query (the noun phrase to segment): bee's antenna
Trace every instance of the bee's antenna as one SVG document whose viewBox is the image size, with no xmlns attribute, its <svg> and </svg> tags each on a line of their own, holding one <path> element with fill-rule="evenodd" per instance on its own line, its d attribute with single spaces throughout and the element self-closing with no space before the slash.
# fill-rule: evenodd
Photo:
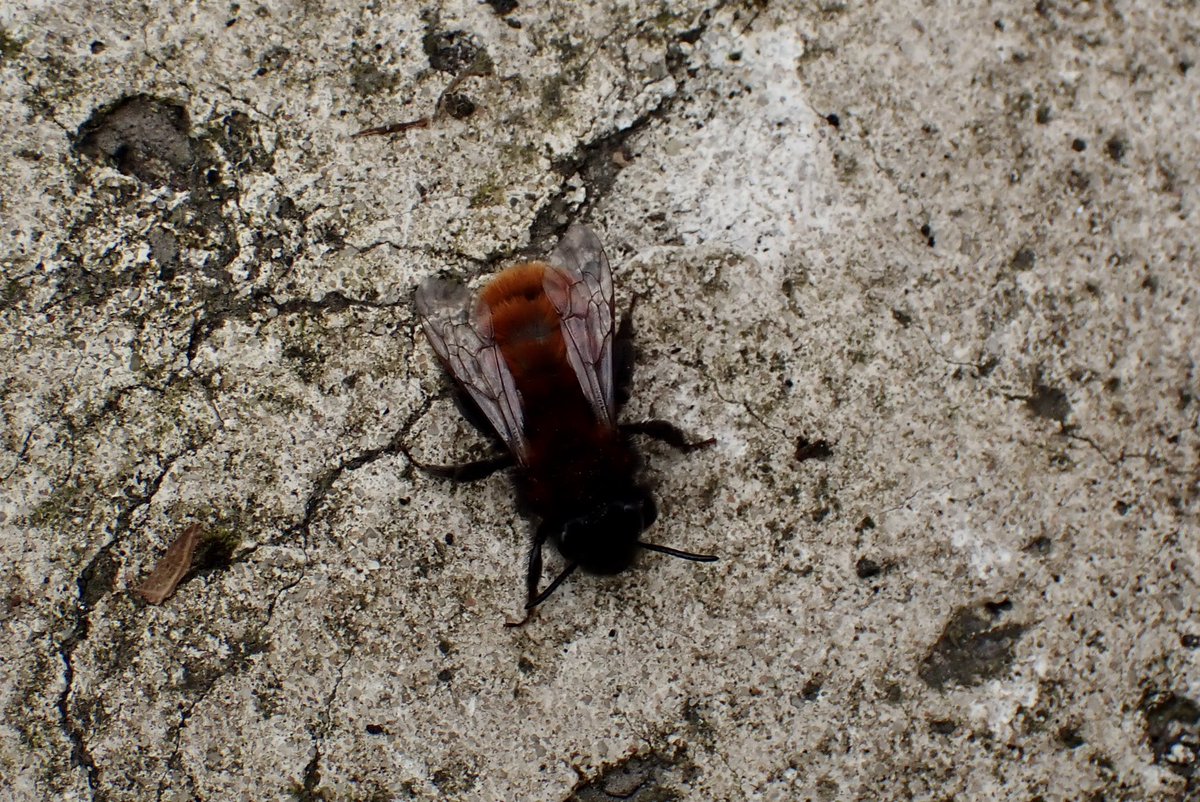
<svg viewBox="0 0 1200 802">
<path fill-rule="evenodd" d="M 714 555 L 704 555 L 683 551 L 660 545 L 641 541 L 637 541 L 638 545 L 645 549 L 692 561 L 705 562 L 717 561 L 719 558 Z"/>
</svg>

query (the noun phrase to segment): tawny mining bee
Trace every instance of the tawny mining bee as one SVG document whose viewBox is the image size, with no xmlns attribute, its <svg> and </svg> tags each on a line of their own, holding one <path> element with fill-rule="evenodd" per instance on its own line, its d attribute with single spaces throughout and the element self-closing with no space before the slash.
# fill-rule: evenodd
<svg viewBox="0 0 1200 802">
<path fill-rule="evenodd" d="M 633 374 L 632 309 L 616 328 L 611 270 L 600 241 L 592 230 L 578 223 L 569 228 L 547 261 L 522 262 L 503 270 L 487 283 L 474 301 L 465 285 L 454 279 L 430 277 L 417 289 L 416 308 L 429 342 L 457 386 L 459 405 L 467 418 L 506 447 L 506 453 L 461 466 L 419 466 L 436 475 L 468 482 L 511 467 L 520 508 L 539 522 L 528 556 L 526 616 L 578 568 L 596 574 L 616 574 L 629 567 L 640 548 L 703 563 L 717 559 L 641 540 L 658 513 L 650 490 L 636 479 L 641 460 L 630 439 L 637 434 L 655 438 L 685 452 L 711 445 L 715 441 L 689 442 L 681 430 L 666 421 L 617 422 Z M 542 549 L 549 540 L 567 561 L 567 567 L 541 591 Z"/>
</svg>

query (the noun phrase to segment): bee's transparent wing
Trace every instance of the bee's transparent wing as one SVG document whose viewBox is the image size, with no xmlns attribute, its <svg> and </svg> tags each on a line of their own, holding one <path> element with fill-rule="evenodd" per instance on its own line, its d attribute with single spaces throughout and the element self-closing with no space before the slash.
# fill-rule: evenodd
<svg viewBox="0 0 1200 802">
<path fill-rule="evenodd" d="M 616 427 L 612 352 L 614 328 L 613 285 L 609 263 L 597 235 L 589 228 L 580 224 L 572 224 L 549 258 L 550 268 L 545 271 L 543 289 L 559 315 L 568 358 L 579 382 L 599 421 Z"/>
<path fill-rule="evenodd" d="M 466 391 L 519 462 L 526 464 L 526 446 L 521 399 L 510 370 L 496 341 L 490 313 L 483 307 L 471 308 L 471 293 L 460 280 L 433 276 L 423 282 L 416 292 L 416 309 L 426 335 L 435 352 L 450 373 Z"/>
</svg>

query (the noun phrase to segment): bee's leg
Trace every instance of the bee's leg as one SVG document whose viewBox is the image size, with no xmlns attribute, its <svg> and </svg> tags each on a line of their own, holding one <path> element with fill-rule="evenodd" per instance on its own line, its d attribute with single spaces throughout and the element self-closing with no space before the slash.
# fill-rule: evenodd
<svg viewBox="0 0 1200 802">
<path fill-rule="evenodd" d="M 515 464 L 513 457 L 509 452 L 492 457 L 458 465 L 432 465 L 420 462 L 405 452 L 412 465 L 426 474 L 456 482 L 467 482 L 476 481 L 487 477 L 498 471 L 511 467 Z"/>
<path fill-rule="evenodd" d="M 527 609 L 531 610 L 544 601 L 579 567 L 578 563 L 571 563 L 543 590 L 535 597 L 527 602 Z"/>
<path fill-rule="evenodd" d="M 526 583 L 527 598 L 525 615 L 519 622 L 505 622 L 506 627 L 520 627 L 528 621 L 536 604 L 540 601 L 538 589 L 543 569 L 543 560 L 542 551 L 545 541 L 550 537 L 550 529 L 543 523 L 539 527 L 530 549 L 527 562 Z"/>
<path fill-rule="evenodd" d="M 633 376 L 636 351 L 633 341 L 633 315 L 639 296 L 634 294 L 617 330 L 613 342 L 613 371 L 616 405 L 619 410 L 629 398 Z M 658 420 L 650 420 L 637 423 L 620 424 L 619 429 L 626 435 L 644 435 L 661 441 L 683 452 L 698 450 L 712 445 L 716 442 L 713 437 L 699 442 L 691 442 L 683 431 L 669 422 Z"/>
<path fill-rule="evenodd" d="M 644 435 L 660 441 L 685 453 L 705 448 L 715 444 L 715 438 L 710 438 L 697 442 L 691 442 L 683 431 L 669 422 L 658 420 L 649 420 L 640 422 L 623 424 L 619 426 L 620 431 L 627 435 Z"/>
<path fill-rule="evenodd" d="M 634 294 L 617 330 L 613 342 L 613 378 L 616 404 L 618 411 L 630 397 L 636 352 L 633 340 L 633 316 L 638 297 Z"/>
</svg>

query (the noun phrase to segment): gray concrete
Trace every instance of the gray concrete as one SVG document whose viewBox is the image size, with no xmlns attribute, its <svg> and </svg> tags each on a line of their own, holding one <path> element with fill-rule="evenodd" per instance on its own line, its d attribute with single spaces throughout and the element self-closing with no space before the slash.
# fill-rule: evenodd
<svg viewBox="0 0 1200 802">
<path fill-rule="evenodd" d="M 300 3 L 105 5 L 16 2 L 0 10 L 0 266 L 0 375 L 1 799 L 163 800 L 1182 799 L 1200 794 L 1200 665 L 1197 231 L 1200 26 L 1194 4 L 941 3 L 580 6 L 460 2 L 381 12 Z M 572 578 L 521 631 L 501 627 L 522 605 L 522 556 L 529 534 L 504 477 L 453 487 L 414 472 L 401 447 L 433 463 L 483 454 L 486 443 L 459 420 L 409 306 L 415 282 L 441 268 L 482 274 L 523 254 L 545 252 L 570 220 L 588 221 L 608 243 L 622 305 L 636 292 L 641 362 L 627 418 L 664 417 L 719 443 L 689 457 L 647 443 L 647 472 L 662 503 L 657 542 L 722 555 L 712 566 L 648 555 L 624 576 Z M 227 547 L 158 607 L 131 592 L 190 522 Z M 389 137 L 351 138 L 358 129 L 427 116 L 456 75 L 461 77 L 438 120 Z"/>
</svg>

